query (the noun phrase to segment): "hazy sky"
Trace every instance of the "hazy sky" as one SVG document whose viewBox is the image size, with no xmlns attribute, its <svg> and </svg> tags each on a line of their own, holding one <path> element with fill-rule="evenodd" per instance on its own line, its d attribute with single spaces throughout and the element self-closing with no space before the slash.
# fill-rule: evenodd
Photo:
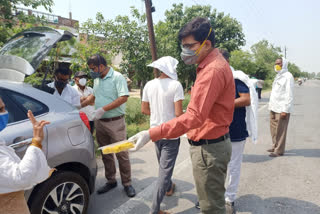
<svg viewBox="0 0 320 214">
<path fill-rule="evenodd" d="M 153 14 L 154 23 L 164 19 L 164 13 L 167 9 L 171 9 L 173 3 L 182 3 L 186 6 L 197 5 L 210 5 L 219 12 L 223 12 L 238 20 L 242 25 L 246 41 L 246 46 L 242 49 L 248 49 L 253 44 L 263 39 L 266 39 L 275 45 L 282 48 L 287 47 L 287 56 L 288 60 L 298 65 L 303 71 L 320 73 L 320 0 L 153 0 L 153 4 L 157 10 Z M 130 6 L 134 6 L 141 12 L 145 11 L 144 0 L 118 0 L 114 1 L 108 0 L 54 0 L 53 13 L 67 18 L 70 8 L 73 15 L 73 19 L 79 20 L 80 24 L 90 18 L 95 19 L 96 12 L 101 12 L 106 19 L 112 19 L 119 15 L 130 15 Z"/>
</svg>

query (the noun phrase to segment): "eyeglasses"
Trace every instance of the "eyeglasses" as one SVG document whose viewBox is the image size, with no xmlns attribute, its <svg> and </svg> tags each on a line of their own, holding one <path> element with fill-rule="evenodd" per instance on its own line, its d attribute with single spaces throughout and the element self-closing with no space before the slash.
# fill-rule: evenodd
<svg viewBox="0 0 320 214">
<path fill-rule="evenodd" d="M 182 45 L 181 43 L 181 47 L 184 48 L 190 49 L 195 45 L 199 43 L 200 42 L 194 42 L 196 43 L 184 44 Z"/>
</svg>

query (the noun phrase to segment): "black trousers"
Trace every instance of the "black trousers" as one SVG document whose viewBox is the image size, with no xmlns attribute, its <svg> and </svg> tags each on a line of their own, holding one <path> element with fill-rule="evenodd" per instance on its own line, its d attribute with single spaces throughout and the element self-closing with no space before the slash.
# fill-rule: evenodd
<svg viewBox="0 0 320 214">
<path fill-rule="evenodd" d="M 256 91 L 258 95 L 258 98 L 261 99 L 261 94 L 262 88 L 256 88 Z"/>
</svg>

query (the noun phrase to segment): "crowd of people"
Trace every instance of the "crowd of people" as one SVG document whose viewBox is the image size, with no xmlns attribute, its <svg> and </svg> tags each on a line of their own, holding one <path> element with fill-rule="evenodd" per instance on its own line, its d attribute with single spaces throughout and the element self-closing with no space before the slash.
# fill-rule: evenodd
<svg viewBox="0 0 320 214">
<path fill-rule="evenodd" d="M 148 65 L 160 71 L 160 76 L 148 82 L 144 87 L 141 105 L 142 114 L 150 115 L 150 129 L 140 132 L 133 136 L 128 140 L 135 142 L 135 147 L 129 150 L 134 153 L 150 142 L 154 142 L 156 154 L 159 165 L 159 173 L 152 200 L 151 214 L 165 214 L 169 212 L 159 209 L 164 197 L 173 195 L 176 186 L 171 179 L 180 145 L 180 136 L 187 133 L 194 179 L 198 201 L 195 205 L 205 214 L 213 214 L 236 213 L 234 204 L 240 179 L 241 166 L 244 148 L 248 137 L 256 144 L 258 138 L 257 115 L 258 103 L 261 98 L 261 91 L 264 81 L 257 80 L 255 85 L 244 72 L 233 69 L 229 64 L 229 53 L 225 50 L 221 50 L 215 47 L 215 33 L 209 21 L 204 18 L 195 18 L 181 28 L 178 35 L 182 50 L 181 57 L 185 64 L 198 64 L 196 71 L 197 76 L 191 91 L 191 97 L 187 109 L 183 113 L 182 104 L 184 97 L 184 90 L 178 78 L 176 69 L 179 61 L 170 56 L 165 56 Z M 88 59 L 87 64 L 90 70 L 90 75 L 82 71 L 76 73 L 73 78 L 76 85 L 72 86 L 68 83 L 71 78 L 72 72 L 66 68 L 58 68 L 55 72 L 53 82 L 47 85 L 55 90 L 53 95 L 61 98 L 87 114 L 90 123 L 91 131 L 96 130 L 96 141 L 100 147 L 126 139 L 125 106 L 129 96 L 127 82 L 124 76 L 109 66 L 103 56 L 96 54 Z M 28 213 L 26 204 L 23 198 L 23 190 L 49 177 L 53 170 L 48 167 L 41 148 L 41 143 L 43 136 L 43 127 L 48 121 L 35 121 L 31 111 L 27 113 L 34 127 L 34 136 L 33 141 L 22 160 L 15 155 L 14 150 L 9 148 L 4 144 L 0 144 L 1 173 L 0 180 L 0 203 L 8 209 L 19 209 L 13 204 L 5 204 L 6 198 L 13 196 L 20 199 L 14 203 L 21 203 L 20 208 L 25 212 L 11 211 L 11 213 Z M 273 145 L 268 150 L 270 157 L 277 157 L 283 155 L 285 151 L 286 136 L 289 119 L 293 104 L 293 88 L 294 80 L 287 68 L 287 62 L 283 57 L 275 60 L 275 70 L 277 74 L 273 83 L 269 106 L 270 114 L 270 127 Z M 106 193 L 117 186 L 116 173 L 116 158 L 118 162 L 122 185 L 128 197 L 134 197 L 136 192 L 132 184 L 129 151 L 123 151 L 115 154 L 102 154 L 105 173 L 106 183 L 97 190 L 98 194 Z M 8 116 L 2 101 L 0 99 L 0 130 L 4 129 L 8 120 Z M 93 80 L 93 88 L 89 87 L 87 83 L 90 76 Z M 6 183 L 13 178 L 16 184 L 11 186 Z M 19 175 L 12 172 L 23 169 Z M 35 174 L 35 165 L 38 170 Z"/>
</svg>

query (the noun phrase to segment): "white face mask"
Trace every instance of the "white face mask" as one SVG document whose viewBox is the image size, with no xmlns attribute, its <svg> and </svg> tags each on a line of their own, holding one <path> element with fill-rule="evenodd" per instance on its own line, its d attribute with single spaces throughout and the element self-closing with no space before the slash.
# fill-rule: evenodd
<svg viewBox="0 0 320 214">
<path fill-rule="evenodd" d="M 82 78 L 79 80 L 79 84 L 82 86 L 85 86 L 87 81 L 86 78 Z"/>
</svg>

